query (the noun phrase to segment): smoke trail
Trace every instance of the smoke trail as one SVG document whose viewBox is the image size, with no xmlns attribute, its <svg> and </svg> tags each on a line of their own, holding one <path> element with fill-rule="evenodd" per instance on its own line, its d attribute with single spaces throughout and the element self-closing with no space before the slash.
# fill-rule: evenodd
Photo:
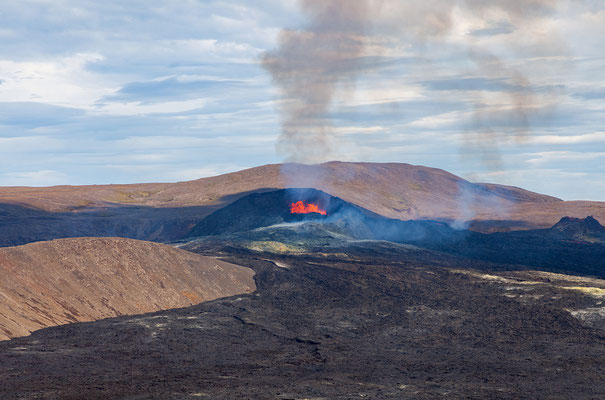
<svg viewBox="0 0 605 400">
<path fill-rule="evenodd" d="M 476 19 L 487 20 L 497 17 L 505 20 L 512 30 L 530 24 L 540 24 L 539 19 L 555 12 L 560 0 L 425 0 L 421 2 L 409 0 L 300 0 L 301 9 L 308 17 L 307 27 L 299 30 L 283 30 L 280 35 L 278 49 L 263 54 L 262 63 L 280 90 L 281 98 L 282 131 L 277 146 L 278 152 L 284 154 L 287 161 L 311 163 L 325 160 L 330 157 L 333 135 L 330 108 L 337 92 L 353 90 L 357 76 L 362 72 L 378 68 L 365 53 L 369 46 L 374 50 L 396 44 L 408 46 L 419 52 L 428 44 L 446 46 L 448 37 L 456 27 L 456 14 L 466 14 Z M 539 107 L 531 81 L 521 69 L 475 43 L 473 36 L 469 33 L 467 47 L 468 58 L 476 65 L 475 75 L 496 82 L 504 82 L 499 107 L 489 107 L 479 91 L 472 103 L 468 139 L 461 144 L 465 152 L 478 154 L 488 161 L 497 158 L 499 142 L 509 137 L 522 138 L 529 134 L 531 113 Z M 551 50 L 558 45 L 556 35 L 543 34 L 539 47 Z M 511 56 L 521 52 L 521 44 L 510 42 L 508 51 Z"/>
<path fill-rule="evenodd" d="M 448 47 L 448 40 L 459 23 L 462 15 L 468 19 L 482 21 L 500 21 L 502 33 L 511 33 L 518 29 L 528 29 L 542 33 L 527 38 L 525 43 L 510 41 L 503 47 L 504 56 L 498 55 L 496 50 L 481 44 L 482 35 L 498 35 L 498 29 L 487 29 L 467 32 L 465 46 L 468 59 L 474 66 L 474 70 L 462 71 L 464 75 L 482 79 L 491 89 L 474 88 L 461 80 L 458 88 L 469 97 L 469 119 L 460 145 L 464 158 L 478 158 L 489 170 L 502 168 L 498 146 L 504 142 L 522 142 L 531 132 L 531 121 L 533 116 L 544 111 L 540 96 L 536 91 L 541 91 L 542 97 L 555 98 L 559 92 L 557 88 L 537 87 L 527 73 L 540 69 L 547 70 L 546 61 L 533 63 L 529 65 L 519 64 L 515 58 L 525 56 L 526 46 L 533 41 L 534 56 L 554 55 L 567 55 L 567 49 L 552 27 L 544 26 L 542 18 L 554 15 L 562 0 L 427 0 L 420 2 L 387 0 L 382 15 L 386 20 L 380 22 L 385 35 L 395 36 L 411 43 L 421 49 L 427 44 Z"/>
<path fill-rule="evenodd" d="M 489 169 L 498 170 L 503 168 L 499 147 L 500 143 L 522 143 L 531 133 L 531 120 L 534 115 L 543 114 L 545 109 L 542 98 L 548 96 L 551 101 L 559 95 L 559 89 L 554 87 L 539 87 L 529 78 L 528 73 L 535 75 L 538 69 L 546 69 L 544 65 L 547 61 L 534 63 L 530 65 L 515 65 L 515 56 L 522 53 L 523 45 L 514 42 L 507 45 L 509 59 L 504 59 L 491 51 L 471 42 L 468 51 L 469 59 L 476 65 L 476 74 L 493 82 L 500 82 L 502 86 L 498 91 L 500 95 L 490 101 L 488 96 L 478 94 L 473 101 L 473 111 L 466 139 L 462 145 L 462 151 L 466 157 L 471 154 L 481 157 L 480 161 Z M 559 4 L 559 0 L 503 1 L 490 2 L 489 8 L 479 0 L 465 0 L 480 17 L 495 9 L 506 14 L 507 24 L 513 29 L 530 26 L 536 29 L 547 29 L 541 26 L 540 18 L 554 14 Z M 537 57 L 546 54 L 566 55 L 567 51 L 563 43 L 552 29 L 538 41 Z"/>
<path fill-rule="evenodd" d="M 279 39 L 280 46 L 278 50 L 264 54 L 262 61 L 264 66 L 270 73 L 281 91 L 282 131 L 277 147 L 279 152 L 285 154 L 287 161 L 300 162 L 313 162 L 324 161 L 330 154 L 331 123 L 328 116 L 329 108 L 336 90 L 341 89 L 346 90 L 354 81 L 360 67 L 360 59 L 365 43 L 364 34 L 370 9 L 368 0 L 302 0 L 302 10 L 311 18 L 308 27 L 303 30 L 282 30 Z"/>
</svg>

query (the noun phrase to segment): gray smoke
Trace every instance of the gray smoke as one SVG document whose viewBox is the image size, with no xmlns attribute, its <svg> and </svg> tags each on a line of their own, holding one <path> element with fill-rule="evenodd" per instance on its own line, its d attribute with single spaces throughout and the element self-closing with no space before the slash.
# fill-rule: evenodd
<svg viewBox="0 0 605 400">
<path fill-rule="evenodd" d="M 540 18 L 556 12 L 559 0 L 404 0 L 300 0 L 300 8 L 308 16 L 307 26 L 298 30 L 284 30 L 280 33 L 278 49 L 263 54 L 262 62 L 279 89 L 282 130 L 276 149 L 285 156 L 286 161 L 306 163 L 324 161 L 331 156 L 333 125 L 329 116 L 335 95 L 354 90 L 356 78 L 362 73 L 379 67 L 372 64 L 378 57 L 366 57 L 366 50 L 371 48 L 375 56 L 378 49 L 394 45 L 414 47 L 420 52 L 425 45 L 446 45 L 445 40 L 455 27 L 455 13 L 461 11 L 482 20 L 496 15 L 507 20 L 498 28 L 504 31 L 539 22 Z M 477 98 L 474 103 L 471 121 L 463 146 L 489 160 L 497 159 L 497 146 L 500 140 L 509 140 L 508 136 L 521 139 L 529 134 L 531 113 L 538 108 L 532 83 L 521 68 L 504 60 L 473 42 L 472 34 L 469 34 L 468 55 L 476 67 L 475 75 L 506 83 L 502 103 L 507 105 L 498 111 L 485 106 L 484 99 Z M 556 35 L 542 35 L 540 45 L 546 52 L 560 49 Z M 509 53 L 514 56 L 521 53 L 520 44 L 510 43 Z M 476 32 L 477 37 L 486 32 Z M 503 119 L 506 123 L 502 130 Z"/>
<path fill-rule="evenodd" d="M 303 0 L 300 5 L 310 19 L 308 27 L 303 30 L 282 30 L 279 39 L 280 46 L 278 50 L 264 54 L 263 65 L 270 73 L 281 91 L 282 131 L 277 147 L 278 151 L 286 155 L 287 161 L 298 162 L 314 162 L 323 160 L 330 154 L 330 135 L 332 126 L 328 113 L 335 91 L 339 88 L 346 90 L 353 82 L 360 68 L 360 56 L 364 47 L 366 25 L 370 22 L 367 17 L 369 10 L 369 1 L 331 0 Z"/>
</svg>

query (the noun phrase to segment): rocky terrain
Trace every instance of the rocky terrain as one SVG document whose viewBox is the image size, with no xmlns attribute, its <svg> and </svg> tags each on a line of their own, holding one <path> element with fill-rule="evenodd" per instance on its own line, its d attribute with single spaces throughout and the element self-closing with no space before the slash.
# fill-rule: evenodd
<svg viewBox="0 0 605 400">
<path fill-rule="evenodd" d="M 378 253 L 363 256 L 310 254 L 285 255 L 263 252 L 223 252 L 230 261 L 253 268 L 256 272 L 257 292 L 208 302 L 188 308 L 44 329 L 26 337 L 0 343 L 0 392 L 2 399 L 195 399 L 346 399 L 361 398 L 384 399 L 596 399 L 605 397 L 605 339 L 603 307 L 605 284 L 602 280 L 503 268 L 495 265 L 435 255 L 410 247 L 406 256 L 387 257 Z"/>
<path fill-rule="evenodd" d="M 191 238 L 185 240 L 182 246 L 186 249 L 257 248 L 276 249 L 279 245 L 286 251 L 312 251 L 329 252 L 365 248 L 369 255 L 376 247 L 376 241 L 383 241 L 383 252 L 387 246 L 390 253 L 397 253 L 400 247 L 394 244 L 406 244 L 466 258 L 502 264 L 518 264 L 542 270 L 605 277 L 605 228 L 594 218 L 590 216 L 584 219 L 565 217 L 552 227 L 545 229 L 499 232 L 487 234 L 461 229 L 455 229 L 443 222 L 427 220 L 404 221 L 384 217 L 321 191 L 310 189 L 286 189 L 248 195 L 215 212 L 198 223 L 191 231 Z M 292 214 L 288 206 L 295 199 L 320 204 L 327 214 Z"/>
<path fill-rule="evenodd" d="M 51 326 L 188 306 L 221 297 L 254 291 L 253 271 L 248 269 L 160 244 L 120 238 L 76 238 L 56 240 L 0 249 L 0 340 L 26 335 L 35 330 Z"/>
<path fill-rule="evenodd" d="M 324 164 L 308 166 L 292 164 L 263 166 L 229 174 L 186 182 L 121 185 L 67 186 L 43 188 L 8 187 L 0 189 L 0 246 L 8 246 L 61 237 L 94 236 L 116 236 L 157 241 L 173 241 L 186 236 L 196 223 L 218 209 L 250 193 L 267 191 L 288 187 L 313 187 L 378 214 L 395 219 L 428 219 L 455 222 L 461 227 L 468 223 L 473 230 L 484 232 L 542 228 L 550 227 L 565 216 L 581 218 L 592 215 L 601 221 L 605 220 L 605 203 L 599 202 L 565 201 L 513 187 L 489 184 L 474 184 L 442 170 L 406 164 L 347 163 L 332 162 Z"/>
</svg>

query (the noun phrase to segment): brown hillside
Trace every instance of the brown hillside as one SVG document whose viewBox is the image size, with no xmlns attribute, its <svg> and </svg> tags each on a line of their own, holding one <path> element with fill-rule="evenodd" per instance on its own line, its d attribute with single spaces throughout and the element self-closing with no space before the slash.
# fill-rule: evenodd
<svg viewBox="0 0 605 400">
<path fill-rule="evenodd" d="M 30 188 L 20 187 L 0 188 L 0 203 L 24 205 L 51 212 L 81 213 L 106 207 L 114 208 L 139 206 L 148 207 L 138 219 L 149 218 L 151 229 L 115 235 L 156 240 L 174 240 L 197 221 L 215 210 L 252 191 L 292 187 L 314 187 L 388 217 L 404 219 L 478 220 L 473 226 L 480 230 L 491 230 L 491 220 L 505 220 L 510 228 L 550 227 L 563 216 L 584 217 L 592 214 L 601 221 L 605 220 L 605 202 L 565 202 L 553 197 L 535 193 L 514 187 L 490 184 L 475 184 L 442 170 L 400 163 L 355 163 L 331 162 L 312 166 L 289 164 L 266 165 L 220 176 L 179 183 L 158 183 L 123 185 L 65 186 L 42 188 Z M 162 216 L 162 225 L 154 226 L 158 209 L 174 209 L 174 213 Z M 167 233 L 164 227 L 175 222 L 177 212 L 182 220 Z M 116 232 L 121 227 L 112 227 Z"/>
<path fill-rule="evenodd" d="M 56 240 L 0 249 L 0 340 L 26 335 L 35 330 L 50 326 L 141 313 L 187 306 L 222 297 L 255 291 L 252 270 L 161 244 L 118 238 L 77 238 Z"/>
</svg>

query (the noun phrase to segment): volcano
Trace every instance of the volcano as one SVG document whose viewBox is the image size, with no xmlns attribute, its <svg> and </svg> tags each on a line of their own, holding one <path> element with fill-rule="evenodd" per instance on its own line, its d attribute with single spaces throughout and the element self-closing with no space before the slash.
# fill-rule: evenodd
<svg viewBox="0 0 605 400">
<path fill-rule="evenodd" d="M 264 193 L 255 193 L 244 197 L 213 213 L 198 223 L 187 236 L 192 237 L 209 236 L 248 231 L 262 227 L 291 222 L 314 221 L 327 219 L 329 215 L 338 213 L 345 205 L 344 201 L 319 190 L 306 188 L 287 189 Z M 299 208 L 293 208 L 299 202 L 304 209 L 304 204 L 312 204 L 325 213 L 313 212 L 294 212 Z"/>
<path fill-rule="evenodd" d="M 352 240 L 388 240 L 398 242 L 414 242 L 422 240 L 432 241 L 453 240 L 466 233 L 452 229 L 445 223 L 434 221 L 404 221 L 387 218 L 319 190 L 308 188 L 295 188 L 263 193 L 255 193 L 240 199 L 205 218 L 193 228 L 189 235 L 189 239 L 199 237 L 215 236 L 249 232 L 260 235 L 276 235 L 276 230 L 282 233 L 288 232 L 292 239 L 311 242 L 317 235 L 346 237 Z M 292 212 L 292 204 L 313 204 L 318 211 L 302 212 Z"/>
<path fill-rule="evenodd" d="M 182 248 L 197 251 L 210 247 L 216 250 L 226 245 L 242 248 L 265 248 L 268 243 L 276 244 L 300 251 L 315 252 L 331 251 L 349 253 L 353 248 L 364 253 L 372 253 L 379 247 L 395 254 L 401 251 L 408 252 L 407 248 L 398 247 L 403 244 L 460 257 L 497 263 L 525 265 L 548 271 L 582 273 L 605 278 L 605 228 L 594 218 L 579 219 L 566 217 L 549 229 L 502 232 L 487 234 L 461 229 L 454 229 L 444 222 L 427 220 L 413 220 L 405 221 L 387 218 L 319 190 L 308 188 L 298 188 L 251 194 L 240 199 L 208 216 L 194 227 Z M 315 212 L 293 213 L 291 206 L 298 202 L 317 205 L 325 214 Z M 377 246 L 377 241 L 387 242 Z"/>
</svg>

